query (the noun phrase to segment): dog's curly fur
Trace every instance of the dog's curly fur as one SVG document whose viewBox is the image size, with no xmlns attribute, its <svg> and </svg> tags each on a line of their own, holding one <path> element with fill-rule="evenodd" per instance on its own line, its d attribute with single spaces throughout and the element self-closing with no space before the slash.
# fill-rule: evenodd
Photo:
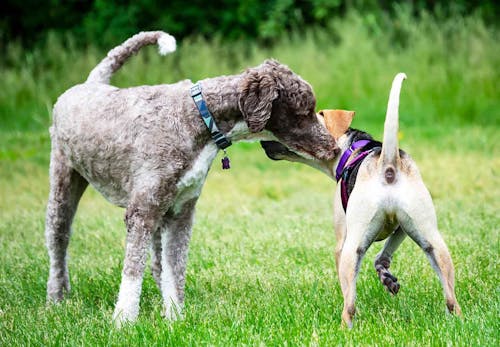
<svg viewBox="0 0 500 347">
<path fill-rule="evenodd" d="M 138 313 L 142 279 L 146 262 L 148 248 L 152 245 L 152 268 L 154 277 L 163 293 L 166 316 L 174 317 L 183 303 L 187 252 L 195 206 L 209 168 L 218 151 L 189 93 L 192 83 L 188 80 L 169 85 L 142 86 L 121 89 L 108 84 L 111 75 L 133 54 L 145 45 L 174 39 L 161 32 L 144 32 L 131 38 L 111 51 L 105 59 L 92 71 L 85 83 L 73 87 L 60 96 L 53 109 L 53 124 L 51 131 L 52 147 L 50 169 L 50 190 L 46 222 L 46 238 L 50 259 L 50 270 L 47 292 L 49 301 L 59 301 L 70 288 L 66 259 L 71 225 L 79 200 L 89 182 L 112 203 L 126 208 L 127 243 L 120 290 L 114 316 L 118 324 L 136 319 Z M 295 152 L 322 162 L 333 160 L 338 149 L 334 140 L 314 115 L 315 100 L 311 86 L 285 66 L 273 60 L 267 61 L 238 75 L 211 78 L 200 81 L 204 97 L 221 131 L 234 141 L 264 139 L 279 141 Z"/>
</svg>

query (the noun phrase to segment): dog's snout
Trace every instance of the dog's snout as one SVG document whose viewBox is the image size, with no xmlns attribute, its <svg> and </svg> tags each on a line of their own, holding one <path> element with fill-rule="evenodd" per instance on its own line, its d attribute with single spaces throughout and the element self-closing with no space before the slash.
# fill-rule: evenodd
<svg viewBox="0 0 500 347">
<path fill-rule="evenodd" d="M 320 160 L 323 160 L 330 161 L 334 160 L 339 153 L 340 153 L 340 149 L 337 144 L 335 140 L 332 136 L 328 135 L 327 135 L 324 142 L 324 148 L 325 148 L 318 156 Z"/>
</svg>

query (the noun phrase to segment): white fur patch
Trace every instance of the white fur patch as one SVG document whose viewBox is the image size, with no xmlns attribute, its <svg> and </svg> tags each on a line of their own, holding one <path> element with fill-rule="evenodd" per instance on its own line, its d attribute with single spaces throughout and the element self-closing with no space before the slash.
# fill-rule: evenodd
<svg viewBox="0 0 500 347">
<path fill-rule="evenodd" d="M 178 314 L 180 314 L 180 306 L 179 304 L 175 278 L 167 256 L 165 256 L 165 252 L 168 248 L 169 237 L 168 230 L 164 230 L 161 235 L 161 238 L 163 254 L 161 261 L 162 265 L 161 282 L 161 290 L 164 302 L 165 312 L 165 317 L 170 320 L 175 319 Z"/>
<path fill-rule="evenodd" d="M 176 41 L 174 37 L 166 33 L 163 33 L 159 38 L 157 42 L 157 43 L 159 47 L 159 52 L 161 55 L 165 55 L 175 51 L 176 49 Z"/>
<path fill-rule="evenodd" d="M 142 278 L 135 279 L 125 275 L 123 275 L 120 287 L 118 299 L 116 304 L 114 313 L 113 318 L 118 326 L 120 326 L 125 322 L 129 322 L 134 321 L 137 317 L 139 313 L 139 304 L 142 286 Z"/>
<path fill-rule="evenodd" d="M 173 207 L 174 213 L 178 213 L 184 204 L 186 202 L 199 196 L 207 175 L 209 169 L 218 151 L 218 148 L 215 143 L 211 142 L 204 147 L 194 162 L 192 167 L 181 178 L 177 184 L 178 194 Z"/>
</svg>

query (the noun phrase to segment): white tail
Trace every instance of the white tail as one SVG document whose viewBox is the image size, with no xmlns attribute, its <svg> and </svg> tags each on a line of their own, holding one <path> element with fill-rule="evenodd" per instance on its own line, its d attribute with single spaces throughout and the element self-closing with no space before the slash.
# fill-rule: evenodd
<svg viewBox="0 0 500 347">
<path fill-rule="evenodd" d="M 395 175 L 395 170 L 400 159 L 399 155 L 398 140 L 398 123 L 399 113 L 398 115 L 400 93 L 403 81 L 403 80 L 407 78 L 404 73 L 398 73 L 395 77 L 393 81 L 390 93 L 384 127 L 383 141 L 380 159 L 379 160 L 379 165 L 386 179 L 387 183 L 393 183 Z"/>
<path fill-rule="evenodd" d="M 109 84 L 111 76 L 123 65 L 128 58 L 139 51 L 144 45 L 158 44 L 160 54 L 165 55 L 176 50 L 176 42 L 174 37 L 162 31 L 151 31 L 149 32 L 141 32 L 126 40 L 125 42 L 109 51 L 107 55 L 90 73 L 86 82 L 93 82 Z"/>
</svg>

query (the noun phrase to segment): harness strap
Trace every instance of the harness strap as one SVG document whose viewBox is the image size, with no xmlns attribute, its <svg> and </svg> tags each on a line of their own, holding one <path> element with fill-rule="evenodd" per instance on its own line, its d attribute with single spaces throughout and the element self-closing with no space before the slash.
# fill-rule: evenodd
<svg viewBox="0 0 500 347">
<path fill-rule="evenodd" d="M 377 148 L 382 146 L 379 141 L 369 140 L 359 140 L 352 144 L 344 153 L 336 169 L 337 179 L 341 186 L 341 198 L 344 211 L 346 211 L 349 198 L 351 192 L 348 185 L 352 173 L 356 171 L 356 176 L 353 177 L 355 183 L 357 175 L 357 170 L 365 158 Z M 360 151 L 352 160 L 348 161 L 353 152 L 358 149 L 360 149 Z"/>
<path fill-rule="evenodd" d="M 336 171 L 336 179 L 338 182 L 340 178 L 347 162 L 349 158 L 355 150 L 356 150 L 365 146 L 370 143 L 370 140 L 359 140 L 353 143 L 352 143 L 350 147 L 344 152 L 337 166 Z"/>
<path fill-rule="evenodd" d="M 354 168 L 360 165 L 365 157 L 369 155 L 373 150 L 373 148 L 362 152 L 357 155 L 344 169 L 342 173 L 341 182 L 340 180 L 341 188 L 341 198 L 344 211 L 346 211 L 349 197 L 350 193 L 348 190 L 347 183 L 348 179 Z"/>
</svg>

